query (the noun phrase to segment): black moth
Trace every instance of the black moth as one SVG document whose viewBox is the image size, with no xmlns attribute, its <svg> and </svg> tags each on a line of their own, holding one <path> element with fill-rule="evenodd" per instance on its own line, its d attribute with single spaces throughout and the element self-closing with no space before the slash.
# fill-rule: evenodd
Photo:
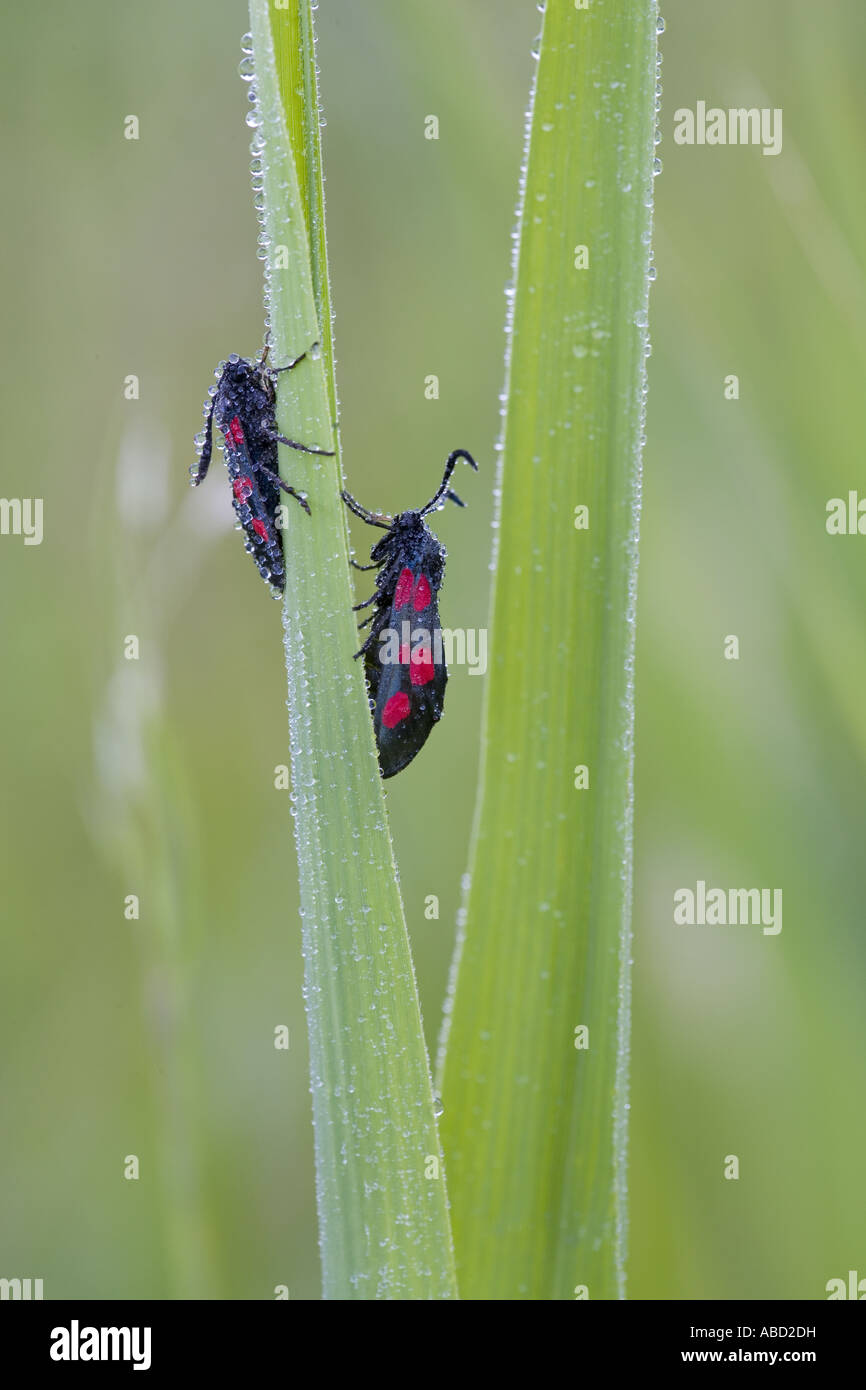
<svg viewBox="0 0 866 1390">
<path fill-rule="evenodd" d="M 279 477 L 277 444 L 281 442 L 298 451 L 329 456 L 332 451 L 309 447 L 281 436 L 276 430 L 274 377 L 280 372 L 290 370 L 306 357 L 306 352 L 280 369 L 266 366 L 268 346 L 257 363 L 233 354 L 221 368 L 217 383 L 204 410 L 206 426 L 197 439 L 199 462 L 190 469 L 191 485 L 198 486 L 206 477 L 212 456 L 212 430 L 214 420 L 225 438 L 225 458 L 233 493 L 233 506 L 246 537 L 245 548 L 253 557 L 263 578 L 280 594 L 285 590 L 285 572 L 280 533 L 275 521 L 282 491 L 294 497 L 309 515 L 310 510 L 305 494 L 296 491 Z"/>
<path fill-rule="evenodd" d="M 366 570 L 379 568 L 374 595 L 354 607 L 356 612 L 375 603 L 375 612 L 360 627 L 372 622 L 371 631 L 356 657 L 363 656 L 382 778 L 397 774 L 416 756 L 442 713 L 447 673 L 442 646 L 437 597 L 443 581 L 446 552 L 423 518 L 449 499 L 463 507 L 462 501 L 448 486 L 458 460 L 463 459 L 476 471 L 477 465 L 469 453 L 459 448 L 449 455 L 439 490 L 421 510 L 404 512 L 394 517 L 366 510 L 345 490 L 341 496 L 352 512 L 369 524 L 387 531 L 371 550 L 371 565 L 354 567 Z"/>
</svg>

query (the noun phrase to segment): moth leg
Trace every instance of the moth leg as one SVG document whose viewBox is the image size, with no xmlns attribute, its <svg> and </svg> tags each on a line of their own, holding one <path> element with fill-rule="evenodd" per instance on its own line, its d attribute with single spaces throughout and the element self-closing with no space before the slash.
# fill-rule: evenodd
<svg viewBox="0 0 866 1390">
<path fill-rule="evenodd" d="M 270 373 L 274 375 L 291 370 L 307 357 L 319 344 L 318 341 L 313 343 L 309 349 L 304 351 L 297 357 L 284 366 L 280 367 L 273 367 L 269 369 Z M 263 366 L 265 357 L 263 355 L 262 362 Z M 267 355 L 268 348 L 265 349 L 265 355 Z"/>
<path fill-rule="evenodd" d="M 362 646 L 354 655 L 354 660 L 365 654 L 373 643 L 376 637 L 377 633 L 371 633 Z"/>
<path fill-rule="evenodd" d="M 369 598 L 353 606 L 352 611 L 359 611 L 367 607 L 376 602 L 379 597 L 378 591 L 373 593 Z"/>
<path fill-rule="evenodd" d="M 296 450 L 310 454 L 332 457 L 335 456 L 335 451 L 332 451 L 305 445 L 301 443 L 288 439 L 288 438 L 270 430 L 263 431 L 266 438 L 273 442 L 281 443 Z"/>
<path fill-rule="evenodd" d="M 311 515 L 311 511 L 305 494 L 300 493 L 289 485 L 275 473 L 264 465 L 260 463 L 256 465 L 256 470 L 266 476 L 273 482 L 283 491 L 295 498 L 309 515 Z"/>
<path fill-rule="evenodd" d="M 356 569 L 360 571 L 371 571 L 380 567 L 375 563 L 364 565 L 360 564 L 352 558 L 350 558 L 350 564 Z"/>
</svg>

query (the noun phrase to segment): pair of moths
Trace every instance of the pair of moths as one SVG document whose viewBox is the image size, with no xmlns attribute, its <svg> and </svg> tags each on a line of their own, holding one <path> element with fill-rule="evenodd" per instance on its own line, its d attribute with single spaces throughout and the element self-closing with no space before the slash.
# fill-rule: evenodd
<svg viewBox="0 0 866 1390">
<path fill-rule="evenodd" d="M 423 518 L 449 500 L 464 505 L 449 484 L 458 460 L 478 469 L 469 452 L 458 448 L 449 455 L 439 489 L 424 507 L 393 516 L 364 509 L 347 491 L 341 495 L 351 511 L 366 522 L 387 532 L 371 549 L 371 564 L 355 568 L 378 571 L 374 593 L 355 609 L 375 608 L 361 626 L 371 629 L 356 657 L 363 657 L 382 777 L 394 776 L 414 758 L 442 713 L 447 676 L 438 611 L 438 593 L 443 581 L 446 552 Z M 267 366 L 267 347 L 258 363 L 234 355 L 218 368 L 218 379 L 205 408 L 205 428 L 197 438 L 199 461 L 190 471 L 192 486 L 200 485 L 207 474 L 212 454 L 214 421 L 221 431 L 236 515 L 246 538 L 245 547 L 277 597 L 285 590 L 285 567 L 276 516 L 281 491 L 293 497 L 310 514 L 307 496 L 288 485 L 278 474 L 277 445 L 281 443 L 302 452 L 329 456 L 333 452 L 299 443 L 277 433 L 275 414 L 275 378 L 278 372 L 290 370 L 306 357 L 305 352 L 281 369 Z"/>
</svg>

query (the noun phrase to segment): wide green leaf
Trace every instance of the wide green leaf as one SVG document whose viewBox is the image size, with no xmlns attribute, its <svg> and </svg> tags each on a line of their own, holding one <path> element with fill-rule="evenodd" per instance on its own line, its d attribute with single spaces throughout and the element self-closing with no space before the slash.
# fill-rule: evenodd
<svg viewBox="0 0 866 1390">
<path fill-rule="evenodd" d="M 549 0 L 544 15 L 520 215 L 504 423 L 480 806 L 443 1063 L 443 1127 L 461 1296 L 479 1299 L 610 1298 L 624 1294 L 634 694 L 633 669 L 641 447 L 644 416 L 655 111 L 657 9 L 654 2 Z"/>
<path fill-rule="evenodd" d="M 362 671 L 352 655 L 357 647 L 339 466 L 333 458 L 311 458 L 281 447 L 280 470 L 297 485 L 302 468 L 313 517 L 291 503 L 287 512 L 285 634 L 293 798 L 298 857 L 324 1291 L 327 1298 L 445 1299 L 455 1295 L 454 1270 L 432 1089 L 406 928 L 396 877 Z M 266 0 L 251 0 L 256 105 L 255 173 L 260 199 L 272 360 L 279 366 L 308 350 L 308 359 L 278 379 L 278 421 L 288 437 L 324 448 L 336 448 L 335 396 L 327 288 L 312 20 L 308 0 L 294 0 L 286 10 L 270 10 Z M 274 48 L 287 65 L 279 79 Z"/>
</svg>

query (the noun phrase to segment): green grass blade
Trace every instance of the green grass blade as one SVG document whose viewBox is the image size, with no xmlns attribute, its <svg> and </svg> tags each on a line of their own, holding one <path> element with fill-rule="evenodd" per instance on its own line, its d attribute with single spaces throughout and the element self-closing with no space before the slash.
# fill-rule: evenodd
<svg viewBox="0 0 866 1390">
<path fill-rule="evenodd" d="M 625 1188 L 630 936 L 634 628 L 651 223 L 657 12 L 655 1 L 595 0 L 584 10 L 569 0 L 547 0 L 522 201 L 510 351 L 482 777 L 461 961 L 456 969 L 442 1079 L 443 1120 L 461 1296 L 488 1299 L 568 1299 L 584 1285 L 590 1298 L 624 1297 Z M 589 1028 L 589 1049 L 575 1048 L 575 1028 Z M 575 787 L 579 765 L 588 767 L 589 788 Z M 576 527 L 581 506 L 588 507 L 589 529 Z"/>
<path fill-rule="evenodd" d="M 406 928 L 396 877 L 362 671 L 352 657 L 357 645 L 338 463 L 281 449 L 281 470 L 309 493 L 312 519 L 290 503 L 286 550 L 287 583 L 284 616 L 293 793 L 299 869 L 324 1291 L 327 1298 L 446 1298 L 455 1296 L 453 1260 L 431 1082 Z M 288 437 L 327 448 L 336 448 L 333 371 L 324 256 L 318 123 L 314 100 L 312 28 L 308 0 L 269 13 L 267 0 L 251 0 L 259 143 L 262 148 L 263 222 L 272 360 L 279 366 L 321 339 L 322 351 L 278 379 L 278 420 Z M 275 49 L 288 57 L 296 76 L 278 81 Z"/>
</svg>

